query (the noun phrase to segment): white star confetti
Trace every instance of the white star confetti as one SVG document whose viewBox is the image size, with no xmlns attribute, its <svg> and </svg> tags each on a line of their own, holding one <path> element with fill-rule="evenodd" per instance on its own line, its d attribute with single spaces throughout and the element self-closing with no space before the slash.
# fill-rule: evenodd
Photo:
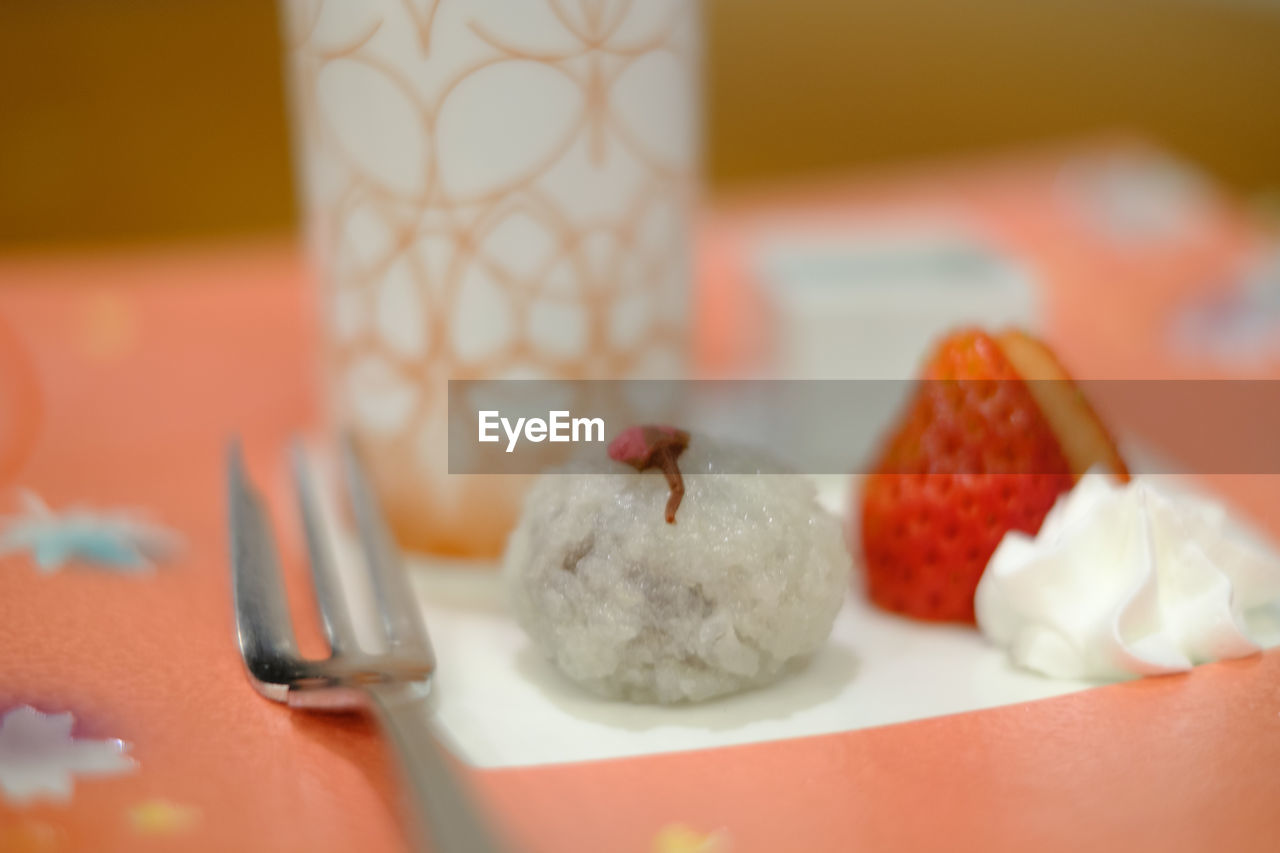
<svg viewBox="0 0 1280 853">
<path fill-rule="evenodd" d="M 27 705 L 8 711 L 0 722 L 0 793 L 13 804 L 21 804 L 41 796 L 58 801 L 70 800 L 76 776 L 113 775 L 130 772 L 136 768 L 136 762 L 127 755 L 128 746 L 119 739 L 97 740 L 75 738 L 72 734 L 73 717 L 72 713 L 46 714 Z"/>
</svg>

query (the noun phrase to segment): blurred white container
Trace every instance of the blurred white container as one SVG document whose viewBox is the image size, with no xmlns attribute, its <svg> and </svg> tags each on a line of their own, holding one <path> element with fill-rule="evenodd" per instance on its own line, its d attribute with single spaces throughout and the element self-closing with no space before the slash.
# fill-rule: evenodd
<svg viewBox="0 0 1280 853">
<path fill-rule="evenodd" d="M 773 311 L 774 354 L 773 373 L 782 378 L 827 379 L 906 379 L 914 377 L 931 346 L 948 331 L 965 325 L 993 329 L 1014 325 L 1037 333 L 1041 325 L 1038 291 L 1028 269 L 962 231 L 927 228 L 777 234 L 767 237 L 757 257 L 756 271 Z"/>
<path fill-rule="evenodd" d="M 772 350 L 769 373 L 776 378 L 824 380 L 891 380 L 832 389 L 823 424 L 807 430 L 805 453 L 811 458 L 846 460 L 846 468 L 815 473 L 844 474 L 869 461 L 886 432 L 895 421 L 929 352 L 947 332 L 970 325 L 995 330 L 1014 325 L 1037 334 L 1042 328 L 1039 292 L 1030 270 L 959 228 L 921 226 L 837 231 L 780 230 L 763 238 L 756 260 L 757 277 L 772 308 Z M 772 412 L 775 422 L 768 428 L 777 438 L 794 432 L 785 412 Z"/>
</svg>

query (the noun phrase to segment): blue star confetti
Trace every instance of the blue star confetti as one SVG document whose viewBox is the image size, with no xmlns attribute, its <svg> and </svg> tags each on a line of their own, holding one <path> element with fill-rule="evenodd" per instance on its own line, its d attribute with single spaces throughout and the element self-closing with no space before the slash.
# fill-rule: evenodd
<svg viewBox="0 0 1280 853">
<path fill-rule="evenodd" d="M 149 569 L 178 550 L 182 541 L 174 532 L 148 521 L 132 510 L 104 512 L 75 507 L 56 513 L 34 493 L 24 491 L 21 495 L 23 510 L 21 514 L 0 519 L 0 555 L 27 552 L 41 571 L 47 573 L 58 570 L 69 562 L 79 562 L 122 572 L 137 572 Z"/>
</svg>

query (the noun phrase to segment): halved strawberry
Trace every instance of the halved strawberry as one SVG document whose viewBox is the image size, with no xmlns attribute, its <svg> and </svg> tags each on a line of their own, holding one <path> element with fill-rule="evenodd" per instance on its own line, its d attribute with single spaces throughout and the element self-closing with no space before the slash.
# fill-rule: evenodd
<svg viewBox="0 0 1280 853">
<path fill-rule="evenodd" d="M 1019 330 L 1005 330 L 997 339 L 1000 348 L 1016 372 L 1027 384 L 1040 409 L 1056 435 L 1073 473 L 1078 477 L 1096 465 L 1101 465 L 1122 481 L 1129 480 L 1127 468 L 1113 440 L 1077 385 L 1053 353 L 1042 342 Z"/>
<path fill-rule="evenodd" d="M 1021 332 L 1010 332 L 996 339 L 982 331 L 968 330 L 947 337 L 930 359 L 903 420 L 863 485 L 861 531 L 869 596 L 881 607 L 924 619 L 974 622 L 973 599 L 977 584 L 994 549 L 1010 528 L 1034 534 L 1059 495 L 1096 461 L 1121 474 L 1127 474 L 1111 440 L 1066 373 L 1045 347 Z M 1058 381 L 1024 382 L 1022 370 L 1033 371 L 1032 378 Z"/>
</svg>

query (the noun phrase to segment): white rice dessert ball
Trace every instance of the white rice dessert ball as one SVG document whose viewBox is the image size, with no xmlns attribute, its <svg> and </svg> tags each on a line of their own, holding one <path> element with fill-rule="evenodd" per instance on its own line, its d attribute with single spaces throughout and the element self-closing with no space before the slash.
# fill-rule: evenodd
<svg viewBox="0 0 1280 853">
<path fill-rule="evenodd" d="M 661 470 L 640 471 L 605 456 L 542 476 L 531 490 L 505 556 L 504 577 L 515 616 L 540 650 L 569 678 L 597 694 L 639 702 L 697 701 L 771 682 L 792 662 L 810 655 L 825 643 L 844 597 L 851 560 L 837 521 L 818 504 L 813 484 L 799 476 L 783 473 L 760 454 L 695 435 L 678 459 L 686 490 L 671 525 L 663 515 L 671 491 Z"/>
</svg>

